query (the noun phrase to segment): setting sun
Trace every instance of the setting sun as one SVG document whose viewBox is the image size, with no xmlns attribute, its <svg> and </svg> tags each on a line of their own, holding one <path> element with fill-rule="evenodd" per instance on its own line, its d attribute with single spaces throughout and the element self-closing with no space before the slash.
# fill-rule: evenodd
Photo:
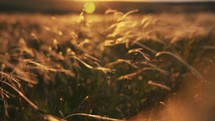
<svg viewBox="0 0 215 121">
<path fill-rule="evenodd" d="M 94 12 L 96 8 L 95 3 L 93 2 L 86 2 L 84 6 L 84 10 L 85 12 L 90 14 Z"/>
</svg>

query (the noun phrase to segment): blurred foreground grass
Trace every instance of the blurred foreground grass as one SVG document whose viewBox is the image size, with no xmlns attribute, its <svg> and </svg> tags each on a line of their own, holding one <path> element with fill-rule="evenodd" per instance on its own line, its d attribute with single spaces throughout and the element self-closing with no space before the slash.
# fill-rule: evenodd
<svg viewBox="0 0 215 121">
<path fill-rule="evenodd" d="M 213 13 L 160 14 L 133 14 L 134 11 L 123 13 L 109 9 L 104 15 L 63 15 L 19 14 L 0 14 L 0 43 L 1 47 L 0 52 L 0 90 L 0 114 L 1 120 L 32 120 L 45 120 L 43 116 L 50 114 L 64 119 L 69 114 L 79 113 L 92 114 L 120 119 L 128 119 L 143 110 L 149 110 L 160 105 L 160 103 L 175 93 L 179 89 L 183 89 L 184 79 L 192 76 L 198 81 L 205 81 L 204 73 L 206 73 L 213 67 L 215 43 L 215 21 Z M 69 117 L 65 120 L 95 120 L 89 117 L 76 116 Z M 199 70 L 192 66 L 203 65 Z"/>
</svg>

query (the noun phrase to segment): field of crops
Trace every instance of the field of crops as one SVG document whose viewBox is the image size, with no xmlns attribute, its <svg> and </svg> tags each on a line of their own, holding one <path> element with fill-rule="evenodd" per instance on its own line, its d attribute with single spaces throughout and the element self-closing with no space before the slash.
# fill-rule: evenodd
<svg viewBox="0 0 215 121">
<path fill-rule="evenodd" d="M 214 82 L 215 66 L 215 13 L 179 13 L 175 14 L 171 13 L 155 14 L 135 14 L 136 10 L 125 13 L 113 10 L 108 10 L 102 15 L 87 15 L 83 13 L 76 15 L 69 14 L 63 15 L 34 14 L 0 13 L 0 110 L 0 120 L 5 121 L 35 121 L 42 120 L 57 121 L 57 117 L 61 120 L 83 121 L 106 120 L 125 120 L 129 119 L 138 120 L 138 118 L 130 118 L 140 113 L 141 116 L 144 111 L 147 116 L 139 118 L 139 121 L 213 121 L 215 118 L 210 114 L 211 110 L 215 110 L 215 96 L 212 92 L 215 86 Z M 176 95 L 183 95 L 183 101 L 192 105 L 183 107 L 178 105 L 182 100 L 181 98 L 174 98 L 175 102 L 168 100 L 178 96 Z M 168 102 L 173 102 L 170 106 L 175 107 L 170 111 L 164 111 L 158 114 L 158 110 L 168 109 Z M 175 112 L 176 109 L 187 114 Z M 164 117 L 160 115 L 169 115 Z"/>
</svg>

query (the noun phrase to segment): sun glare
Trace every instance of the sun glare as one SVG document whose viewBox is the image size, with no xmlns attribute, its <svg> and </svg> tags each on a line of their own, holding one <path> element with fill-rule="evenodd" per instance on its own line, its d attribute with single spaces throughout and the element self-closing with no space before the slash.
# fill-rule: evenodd
<svg viewBox="0 0 215 121">
<path fill-rule="evenodd" d="M 84 6 L 84 10 L 85 12 L 90 14 L 94 12 L 96 8 L 95 3 L 93 2 L 86 2 Z"/>
</svg>

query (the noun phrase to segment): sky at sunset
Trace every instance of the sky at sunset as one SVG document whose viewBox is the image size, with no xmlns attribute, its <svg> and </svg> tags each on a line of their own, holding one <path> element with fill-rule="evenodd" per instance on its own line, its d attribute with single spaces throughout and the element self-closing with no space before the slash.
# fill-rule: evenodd
<svg viewBox="0 0 215 121">
<path fill-rule="evenodd" d="M 133 2 L 149 2 L 153 1 L 153 2 L 157 1 L 160 2 L 164 1 L 165 3 L 165 1 L 172 2 L 180 2 L 180 1 L 184 2 L 193 1 L 193 2 L 198 1 L 215 1 L 215 0 L 73 0 L 76 1 L 120 1 Z"/>
<path fill-rule="evenodd" d="M 124 11 L 129 11 L 135 9 L 137 9 L 141 11 L 169 11 L 166 9 L 171 9 L 171 11 L 178 10 L 180 10 L 178 8 L 191 11 L 202 10 L 211 10 L 215 11 L 214 8 L 215 4 L 215 0 L 0 0 L 0 11 L 20 11 L 46 11 L 50 12 L 51 11 L 72 12 L 76 12 L 78 13 L 83 10 L 84 6 L 86 10 L 90 10 L 85 12 L 91 13 L 98 12 L 103 12 L 109 8 Z M 192 7 L 188 5 L 191 3 Z M 87 2 L 92 2 L 90 3 Z"/>
</svg>

